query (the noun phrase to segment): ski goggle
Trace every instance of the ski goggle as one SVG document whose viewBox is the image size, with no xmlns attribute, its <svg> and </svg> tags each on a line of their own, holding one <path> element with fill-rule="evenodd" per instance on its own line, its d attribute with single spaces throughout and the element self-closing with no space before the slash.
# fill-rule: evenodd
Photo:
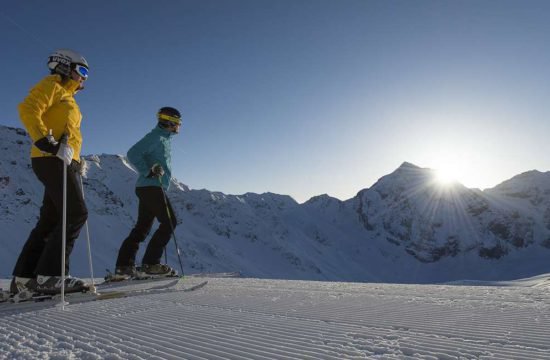
<svg viewBox="0 0 550 360">
<path fill-rule="evenodd" d="M 166 114 L 158 113 L 158 119 L 161 120 L 166 120 L 171 122 L 177 125 L 181 125 L 181 119 L 177 117 L 171 116 Z"/>
<path fill-rule="evenodd" d="M 80 76 L 85 79 L 89 78 L 88 77 L 89 69 L 86 67 L 82 65 L 78 64 L 76 64 L 74 68 L 74 71 Z"/>
</svg>

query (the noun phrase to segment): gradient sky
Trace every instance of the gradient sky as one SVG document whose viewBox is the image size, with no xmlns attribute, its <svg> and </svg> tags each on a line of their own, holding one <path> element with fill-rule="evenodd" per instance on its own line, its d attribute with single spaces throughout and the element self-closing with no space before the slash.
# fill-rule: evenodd
<svg viewBox="0 0 550 360">
<path fill-rule="evenodd" d="M 83 113 L 84 154 L 122 154 L 156 124 L 155 113 L 162 105 L 180 108 L 184 119 L 180 135 L 173 139 L 174 176 L 194 189 L 205 189 L 232 194 L 272 192 L 289 195 L 300 202 L 325 192 L 344 201 L 407 161 L 420 166 L 456 172 L 457 180 L 469 187 L 489 188 L 519 173 L 534 169 L 548 171 L 550 160 L 550 0 L 405 1 L 331 0 L 234 0 L 76 1 L 0 0 L 0 124 L 21 127 L 16 108 L 34 84 L 47 74 L 46 57 L 56 48 L 71 48 L 85 55 L 91 67 L 87 88 L 76 96 Z"/>
</svg>

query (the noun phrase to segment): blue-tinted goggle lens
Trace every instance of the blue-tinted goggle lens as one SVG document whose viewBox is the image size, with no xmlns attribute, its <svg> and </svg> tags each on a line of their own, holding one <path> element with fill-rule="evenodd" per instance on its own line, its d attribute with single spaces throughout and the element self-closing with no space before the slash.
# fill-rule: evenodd
<svg viewBox="0 0 550 360">
<path fill-rule="evenodd" d="M 80 65 L 76 65 L 75 67 L 75 71 L 82 77 L 86 79 L 88 77 L 88 73 L 89 71 L 87 67 Z"/>
</svg>

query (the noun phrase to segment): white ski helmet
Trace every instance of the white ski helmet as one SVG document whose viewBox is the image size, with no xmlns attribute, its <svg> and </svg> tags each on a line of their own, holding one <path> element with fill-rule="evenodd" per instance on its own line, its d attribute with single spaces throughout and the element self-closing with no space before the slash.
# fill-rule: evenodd
<svg viewBox="0 0 550 360">
<path fill-rule="evenodd" d="M 76 72 L 78 72 L 82 77 L 87 78 L 89 66 L 85 58 L 81 55 L 72 50 L 68 49 L 59 49 L 50 55 L 48 59 L 48 67 L 52 72 L 67 76 L 70 76 L 71 70 L 80 70 Z"/>
</svg>

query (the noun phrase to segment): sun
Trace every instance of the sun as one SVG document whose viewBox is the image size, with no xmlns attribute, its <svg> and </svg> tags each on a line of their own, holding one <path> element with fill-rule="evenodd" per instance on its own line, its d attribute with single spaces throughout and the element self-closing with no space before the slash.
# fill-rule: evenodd
<svg viewBox="0 0 550 360">
<path fill-rule="evenodd" d="M 428 144 L 421 150 L 424 151 L 422 159 L 417 162 L 423 167 L 431 170 L 431 180 L 433 184 L 446 189 L 454 188 L 461 185 L 467 188 L 471 188 L 475 189 L 480 188 L 484 180 L 480 177 L 487 171 L 486 166 L 481 166 L 481 157 L 485 153 L 481 153 L 464 142 L 441 139 L 435 144 Z"/>
<path fill-rule="evenodd" d="M 456 169 L 451 168 L 447 167 L 443 167 L 435 170 L 435 182 L 443 186 L 449 186 L 454 184 L 458 182 L 458 177 L 459 175 Z"/>
</svg>

